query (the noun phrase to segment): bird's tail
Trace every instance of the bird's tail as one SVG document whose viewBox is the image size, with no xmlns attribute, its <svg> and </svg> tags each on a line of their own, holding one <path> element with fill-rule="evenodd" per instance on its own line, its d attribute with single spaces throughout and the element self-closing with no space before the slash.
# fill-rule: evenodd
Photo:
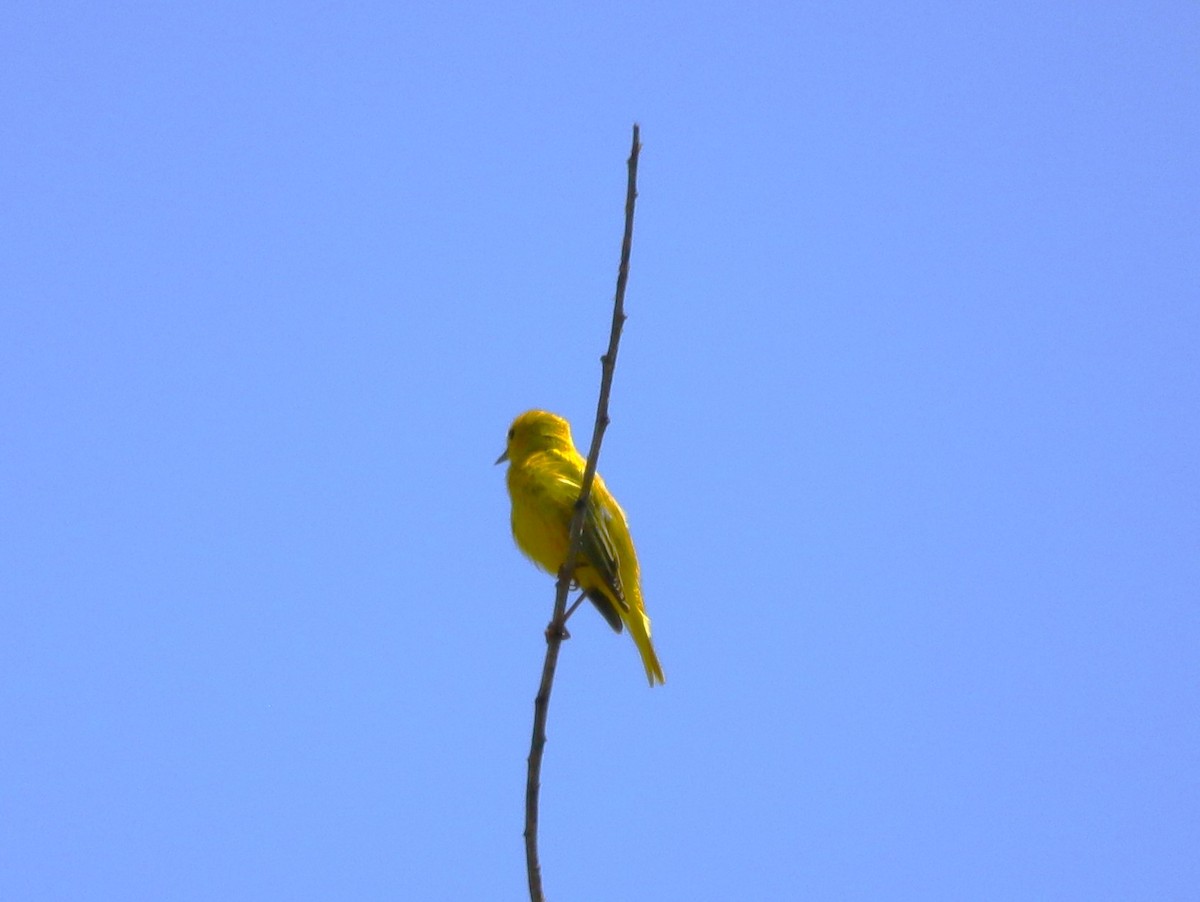
<svg viewBox="0 0 1200 902">
<path fill-rule="evenodd" d="M 651 641 L 650 620 L 640 609 L 635 609 L 628 611 L 622 611 L 623 619 L 639 651 L 650 685 L 661 684 L 665 683 L 665 678 Z"/>
</svg>

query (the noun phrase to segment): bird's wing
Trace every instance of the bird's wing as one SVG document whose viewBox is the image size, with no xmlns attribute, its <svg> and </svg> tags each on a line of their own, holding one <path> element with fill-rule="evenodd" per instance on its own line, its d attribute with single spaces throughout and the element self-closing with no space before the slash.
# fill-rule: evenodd
<svg viewBox="0 0 1200 902">
<path fill-rule="evenodd" d="M 609 528 L 611 514 L 605 509 L 602 499 L 602 483 L 597 476 L 590 494 L 585 514 L 581 550 L 583 561 L 595 571 L 615 602 L 623 611 L 629 611 L 620 576 L 620 556 Z M 556 478 L 563 487 L 569 486 L 573 502 L 577 497 L 582 485 L 583 460 L 564 456 L 557 461 Z M 606 611 L 594 597 L 593 599 L 614 629 L 619 629 L 619 618 L 614 622 L 615 610 Z M 569 511 L 573 508 L 573 504 L 566 509 L 569 523 Z"/>
<path fill-rule="evenodd" d="M 608 528 L 610 516 L 603 508 L 598 498 L 594 494 L 589 497 L 584 523 L 582 552 L 588 563 L 593 567 L 622 609 L 629 610 L 623 590 L 619 571 L 620 567 L 619 555 Z"/>
</svg>

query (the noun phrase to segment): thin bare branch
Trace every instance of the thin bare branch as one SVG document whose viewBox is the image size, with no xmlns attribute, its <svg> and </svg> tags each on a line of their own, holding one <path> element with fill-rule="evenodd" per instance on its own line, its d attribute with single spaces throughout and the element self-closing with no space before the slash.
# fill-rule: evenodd
<svg viewBox="0 0 1200 902">
<path fill-rule="evenodd" d="M 547 648 L 539 689 L 535 701 L 534 719 L 527 773 L 525 823 L 525 840 L 528 882 L 531 902 L 544 902 L 538 850 L 538 821 L 541 766 L 546 739 L 546 721 L 557 661 L 564 633 L 566 603 L 582 541 L 584 513 L 595 475 L 603 436 L 609 423 L 608 404 L 622 327 L 625 320 L 624 301 L 632 243 L 638 157 L 641 148 L 639 125 L 633 124 L 632 146 L 629 158 L 624 230 L 608 350 L 601 359 L 602 373 L 596 418 L 579 497 L 570 524 L 568 554 L 559 572 L 552 618 L 546 632 Z"/>
</svg>

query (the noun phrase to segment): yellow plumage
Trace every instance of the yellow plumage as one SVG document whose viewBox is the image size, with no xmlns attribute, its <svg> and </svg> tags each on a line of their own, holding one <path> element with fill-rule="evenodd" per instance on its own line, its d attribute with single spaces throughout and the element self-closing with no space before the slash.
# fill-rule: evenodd
<svg viewBox="0 0 1200 902">
<path fill-rule="evenodd" d="M 512 531 L 519 549 L 543 569 L 556 575 L 567 556 L 570 521 L 580 492 L 586 461 L 575 448 L 567 421 L 549 412 L 534 410 L 518 415 L 509 429 L 506 450 L 497 463 L 508 459 L 507 485 L 512 503 Z M 623 511 L 596 473 L 585 514 L 582 546 L 573 578 L 617 633 L 626 626 L 640 653 L 650 685 L 666 682 L 651 641 L 649 619 L 644 612 L 636 554 Z"/>
</svg>

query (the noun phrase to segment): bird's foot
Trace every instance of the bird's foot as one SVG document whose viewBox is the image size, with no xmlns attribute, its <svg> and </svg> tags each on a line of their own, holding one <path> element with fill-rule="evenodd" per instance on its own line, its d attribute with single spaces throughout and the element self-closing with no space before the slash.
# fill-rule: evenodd
<svg viewBox="0 0 1200 902">
<path fill-rule="evenodd" d="M 565 624 L 557 624 L 553 621 L 546 626 L 545 635 L 547 641 L 554 639 L 561 641 L 571 638 L 569 631 L 566 628 Z"/>
</svg>

